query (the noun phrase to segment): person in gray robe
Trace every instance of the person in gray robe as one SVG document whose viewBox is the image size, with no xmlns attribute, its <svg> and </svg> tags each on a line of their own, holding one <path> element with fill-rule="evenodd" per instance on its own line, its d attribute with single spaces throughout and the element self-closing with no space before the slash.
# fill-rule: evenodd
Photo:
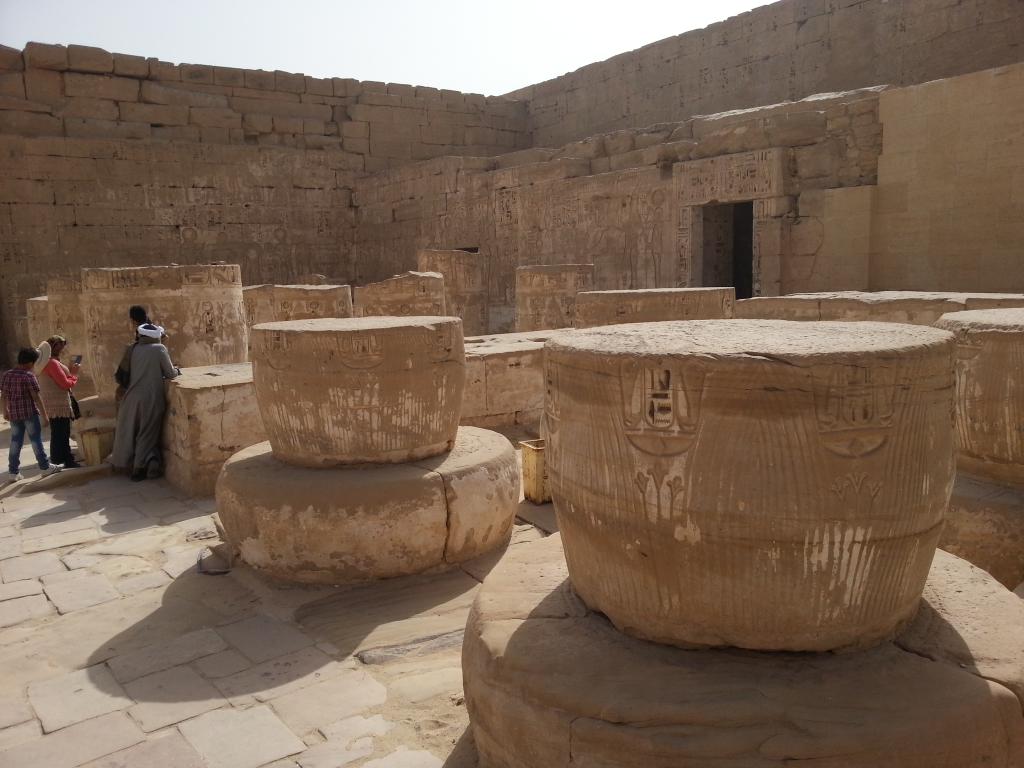
<svg viewBox="0 0 1024 768">
<path fill-rule="evenodd" d="M 166 402 L 164 381 L 179 376 L 181 371 L 173 365 L 167 349 L 161 342 L 164 332 L 162 328 L 151 323 L 145 323 L 138 327 L 138 341 L 127 350 L 119 372 L 128 367 L 124 373 L 127 383 L 118 411 L 114 445 L 110 460 L 114 467 L 131 470 L 131 480 L 138 481 L 161 476 L 163 468 L 160 447 L 160 441 Z"/>
</svg>

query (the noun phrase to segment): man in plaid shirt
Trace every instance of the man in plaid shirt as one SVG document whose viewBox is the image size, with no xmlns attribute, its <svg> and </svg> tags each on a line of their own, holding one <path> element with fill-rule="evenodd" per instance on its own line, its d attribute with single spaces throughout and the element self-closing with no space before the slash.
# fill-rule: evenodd
<svg viewBox="0 0 1024 768">
<path fill-rule="evenodd" d="M 0 379 L 0 395 L 2 399 L 4 416 L 11 424 L 9 463 L 9 482 L 15 482 L 24 478 L 19 472 L 21 450 L 27 430 L 39 467 L 46 476 L 62 470 L 60 465 L 51 464 L 43 448 L 41 416 L 44 424 L 48 419 L 39 392 L 39 384 L 32 370 L 39 357 L 39 352 L 30 348 L 23 348 L 18 353 L 17 366 L 5 372 Z"/>
</svg>

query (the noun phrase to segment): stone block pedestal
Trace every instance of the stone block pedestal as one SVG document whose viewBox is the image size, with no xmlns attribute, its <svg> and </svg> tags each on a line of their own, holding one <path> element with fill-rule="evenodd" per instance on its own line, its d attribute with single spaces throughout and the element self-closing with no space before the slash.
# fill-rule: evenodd
<svg viewBox="0 0 1024 768">
<path fill-rule="evenodd" d="M 217 485 L 217 508 L 227 536 L 248 564 L 276 578 L 305 583 L 340 584 L 394 577 L 438 569 L 471 559 L 507 541 L 519 500 L 520 481 L 515 452 L 510 442 L 500 434 L 472 427 L 461 427 L 451 453 L 401 464 L 375 464 L 332 469 L 298 467 L 277 460 L 266 441 L 239 452 L 226 462 Z"/>
<path fill-rule="evenodd" d="M 1024 758 L 1024 718 L 1020 709 L 1024 685 L 1024 602 L 972 565 L 939 551 L 935 558 L 916 620 L 894 640 L 867 651 L 844 654 L 798 654 L 719 650 L 688 650 L 651 644 L 617 632 L 602 615 L 589 611 L 571 589 L 558 535 L 511 550 L 486 580 L 471 611 L 463 647 L 463 672 L 466 701 L 482 768 L 547 768 L 570 765 L 634 768 L 742 768 L 803 765 L 819 768 L 1013 768 Z"/>
</svg>

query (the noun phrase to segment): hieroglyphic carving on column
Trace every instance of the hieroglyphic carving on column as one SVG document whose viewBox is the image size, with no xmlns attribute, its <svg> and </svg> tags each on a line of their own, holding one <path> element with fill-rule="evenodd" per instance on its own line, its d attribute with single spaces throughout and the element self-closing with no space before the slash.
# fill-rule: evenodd
<svg viewBox="0 0 1024 768">
<path fill-rule="evenodd" d="M 694 206 L 682 206 L 677 208 L 677 238 L 676 242 L 677 262 L 677 270 L 676 287 L 688 287 L 700 285 L 701 281 L 701 267 L 699 258 L 695 258 L 694 243 L 702 243 L 703 239 L 702 218 L 701 208 Z M 699 248 L 695 254 L 699 257 Z"/>
<path fill-rule="evenodd" d="M 423 272 L 438 272 L 444 277 L 446 313 L 462 318 L 464 333 L 469 336 L 488 333 L 487 257 L 479 253 L 463 250 L 422 249 L 418 253 L 418 271 Z"/>
<path fill-rule="evenodd" d="M 681 205 L 700 205 L 716 202 L 739 202 L 783 196 L 786 182 L 786 161 L 789 149 L 775 148 L 709 158 L 676 164 L 675 175 L 677 203 Z"/>
</svg>

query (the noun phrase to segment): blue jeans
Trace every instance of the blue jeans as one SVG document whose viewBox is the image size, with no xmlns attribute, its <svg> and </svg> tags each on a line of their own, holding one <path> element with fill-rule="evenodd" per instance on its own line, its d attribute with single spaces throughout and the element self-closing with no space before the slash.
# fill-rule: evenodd
<svg viewBox="0 0 1024 768">
<path fill-rule="evenodd" d="M 20 465 L 20 456 L 24 441 L 26 429 L 39 467 L 44 470 L 49 469 L 50 463 L 43 446 L 42 437 L 42 430 L 39 415 L 35 414 L 31 419 L 11 421 L 11 432 L 9 458 L 9 472 L 17 475 Z"/>
</svg>

